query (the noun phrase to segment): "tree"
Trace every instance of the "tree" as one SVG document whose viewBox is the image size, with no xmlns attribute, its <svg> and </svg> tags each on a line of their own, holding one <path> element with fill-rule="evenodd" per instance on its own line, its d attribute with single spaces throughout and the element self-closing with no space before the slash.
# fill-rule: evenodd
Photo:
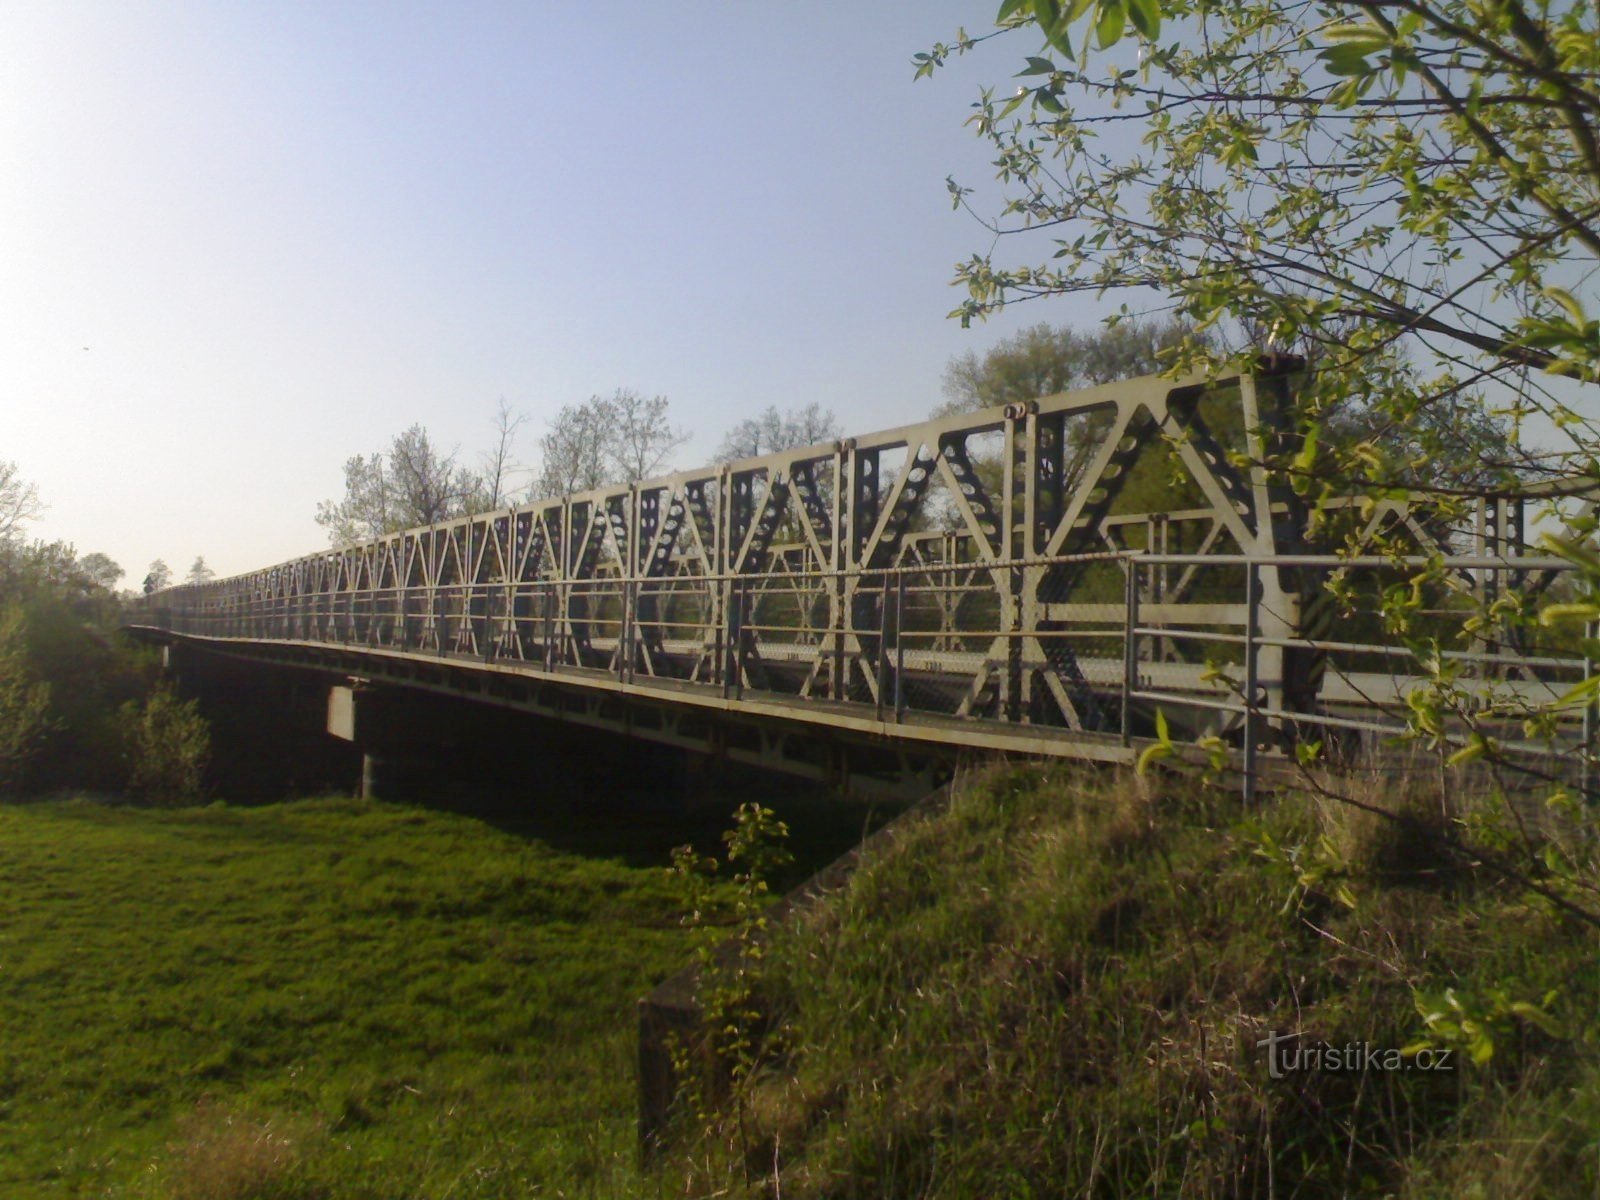
<svg viewBox="0 0 1600 1200">
<path fill-rule="evenodd" d="M 164 561 L 158 558 L 151 563 L 142 585 L 144 593 L 148 595 L 162 590 L 170 586 L 172 581 L 172 574 L 170 569 Z"/>
<path fill-rule="evenodd" d="M 93 583 L 108 591 L 112 591 L 126 572 L 105 554 L 98 552 L 93 552 L 84 556 L 79 563 L 80 569 Z"/>
<path fill-rule="evenodd" d="M 968 296 L 956 314 L 968 322 L 1006 303 L 1084 291 L 1173 301 L 1198 327 L 1261 328 L 1270 344 L 1229 355 L 1191 344 L 1181 357 L 1217 370 L 1237 368 L 1255 353 L 1310 341 L 1323 356 L 1303 399 L 1308 424 L 1359 386 L 1370 409 L 1401 425 L 1432 404 L 1453 400 L 1508 413 L 1516 430 L 1534 412 L 1544 413 L 1582 464 L 1594 458 L 1592 432 L 1576 410 L 1580 385 L 1600 382 L 1600 323 L 1594 319 L 1600 245 L 1600 9 L 1569 3 L 1529 7 L 1521 0 L 1324 0 L 1314 5 L 1144 0 L 1006 0 L 996 34 L 958 39 L 917 58 L 919 76 L 1003 33 L 1025 38 L 1022 86 L 983 93 L 971 124 L 995 149 L 1004 198 L 985 220 L 1001 245 L 1047 238 L 1044 264 L 1018 267 L 990 252 L 973 256 L 957 272 Z M 1408 466 L 1358 442 L 1339 458 L 1349 477 L 1382 484 Z M 1501 456 L 1508 470 L 1567 472 L 1573 461 L 1534 462 L 1507 446 Z M 1138 57 L 1108 52 L 1127 35 L 1138 40 Z M 977 209 L 973 191 L 951 181 L 955 202 Z M 1181 34 L 1160 38 L 1163 16 L 1183 20 Z"/>
<path fill-rule="evenodd" d="M 773 405 L 755 417 L 745 419 L 727 433 L 717 453 L 718 460 L 725 462 L 838 440 L 843 432 L 833 412 L 813 403 L 803 407 L 782 413 Z"/>
<path fill-rule="evenodd" d="M 445 455 L 434 447 L 426 430 L 416 423 L 393 440 L 388 457 L 388 476 L 392 492 L 388 508 L 391 519 L 400 521 L 398 529 L 442 522 L 464 514 L 470 499 L 479 489 L 479 477 L 469 469 L 457 465 L 455 452 Z"/>
<path fill-rule="evenodd" d="M 562 496 L 619 483 L 632 483 L 654 476 L 664 467 L 672 452 L 688 440 L 688 433 L 670 423 L 670 403 L 665 396 L 647 397 L 630 389 L 618 389 L 609 397 L 593 395 L 583 402 L 562 407 L 541 439 L 541 471 L 529 493 L 532 499 Z"/>
<path fill-rule="evenodd" d="M 122 748 L 116 732 L 118 708 L 146 691 L 156 669 L 149 652 L 116 635 L 123 608 L 107 587 L 120 571 L 95 568 L 93 554 L 80 561 L 68 543 L 35 541 L 9 546 L 0 558 L 0 774 L 31 789 L 80 788 L 114 790 L 124 786 Z"/>
<path fill-rule="evenodd" d="M 580 404 L 563 406 L 540 441 L 541 471 L 531 491 L 532 499 L 558 497 L 594 489 L 613 481 L 608 448 L 613 427 L 613 415 L 609 402 L 596 394 Z"/>
<path fill-rule="evenodd" d="M 482 480 L 475 472 L 457 465 L 455 452 L 443 454 L 433 444 L 427 431 L 417 423 L 393 438 L 387 453 L 351 457 L 345 464 L 345 494 L 342 500 L 320 502 L 316 517 L 335 545 L 348 545 L 409 528 L 443 522 L 465 514 L 482 491 Z"/>
<path fill-rule="evenodd" d="M 202 584 L 212 581 L 215 577 L 215 573 L 205 562 L 203 556 L 197 556 L 188 573 L 185 582 L 189 584 Z"/>
<path fill-rule="evenodd" d="M 167 687 L 157 687 L 141 702 L 128 701 L 118 715 L 128 768 L 128 787 L 150 805 L 168 807 L 196 803 L 203 797 L 202 785 L 211 750 L 209 726 L 194 700 L 183 700 Z"/>
<path fill-rule="evenodd" d="M 950 360 L 943 377 L 947 402 L 933 411 L 939 416 L 1041 398 L 1064 391 L 1160 372 L 1189 345 L 1213 349 L 1218 337 L 1179 318 L 1155 321 L 1121 320 L 1090 332 L 1040 323 L 997 343 L 981 357 L 971 350 Z M 1395 466 L 1395 483 L 1424 488 L 1491 486 L 1505 474 L 1493 464 L 1509 441 L 1508 422 L 1464 396 L 1445 397 L 1398 422 L 1356 388 L 1323 410 L 1321 439 L 1334 448 L 1362 444 L 1377 446 Z M 1068 427 L 1071 454 L 1065 476 L 1071 482 L 1108 426 L 1108 418 L 1092 416 Z M 1324 352 L 1313 342 L 1294 347 L 1317 364 Z M 979 464 L 989 484 L 998 479 L 999 463 Z M 1387 369 L 1397 377 L 1407 370 L 1406 364 L 1390 362 Z M 1262 344 L 1248 331 L 1244 331 L 1243 346 Z"/>
<path fill-rule="evenodd" d="M 513 411 L 503 397 L 498 404 L 494 421 L 495 439 L 493 446 L 483 455 L 477 494 L 474 498 L 472 506 L 475 511 L 495 511 L 510 504 L 510 477 L 519 470 L 515 457 L 515 440 L 517 432 L 526 421 L 526 416 Z"/>
<path fill-rule="evenodd" d="M 618 481 L 631 483 L 654 476 L 661 470 L 672 453 L 688 440 L 688 434 L 682 429 L 673 427 L 669 420 L 669 402 L 665 396 L 646 397 L 629 389 L 618 389 L 609 402 L 612 432 L 607 451 L 613 474 Z"/>
<path fill-rule="evenodd" d="M 7 461 L 0 461 L 0 544 L 12 543 L 21 537 L 28 523 L 42 515 L 45 506 L 39 501 L 36 485 L 21 478 L 17 464 Z"/>
<path fill-rule="evenodd" d="M 1093 331 L 1039 323 L 995 344 L 980 358 L 973 350 L 951 359 L 943 375 L 947 402 L 935 408 L 936 417 L 1040 399 L 1076 388 L 1161 372 L 1189 339 L 1208 343 L 1208 338 L 1180 319 L 1154 321 L 1118 320 Z M 1066 456 L 1063 466 L 1063 483 L 1069 490 L 1075 486 L 1111 425 L 1111 412 L 1093 412 L 1065 426 Z M 974 454 L 971 463 L 991 496 L 1001 495 L 1004 466 L 1000 452 Z M 962 528 L 961 518 L 952 510 L 941 515 L 940 521 L 950 529 Z"/>
<path fill-rule="evenodd" d="M 41 740 L 51 725 L 49 714 L 51 689 L 49 683 L 36 678 L 27 645 L 25 613 L 20 603 L 9 601 L 0 607 L 0 795 L 15 786 Z"/>
<path fill-rule="evenodd" d="M 950 360 L 944 372 L 944 390 L 949 400 L 934 413 L 944 415 L 1041 398 L 1080 387 L 1161 372 L 1187 339 L 1204 337 L 1180 320 L 1148 321 L 1128 320 L 1088 332 L 1041 323 L 1027 328 L 993 346 L 981 358 L 972 350 Z"/>
<path fill-rule="evenodd" d="M 917 57 L 919 77 L 1001 35 L 1024 37 L 1022 84 L 983 92 L 971 124 L 992 145 L 1003 195 L 995 210 L 952 179 L 955 205 L 986 210 L 994 247 L 957 268 L 968 297 L 953 315 L 967 323 L 1005 304 L 1079 292 L 1156 299 L 1207 330 L 1262 331 L 1265 343 L 1224 353 L 1188 341 L 1177 363 L 1219 372 L 1254 367 L 1257 355 L 1310 345 L 1317 354 L 1294 399 L 1299 429 L 1271 438 L 1261 468 L 1314 500 L 1356 489 L 1368 499 L 1420 483 L 1437 493 L 1421 517 L 1447 514 L 1483 480 L 1480 461 L 1460 480 L 1426 431 L 1452 427 L 1451 412 L 1510 418 L 1512 436 L 1491 467 L 1506 486 L 1545 474 L 1573 493 L 1592 495 L 1600 475 L 1600 435 L 1582 413 L 1600 380 L 1600 5 L 1564 0 L 1084 0 L 1003 0 L 996 33 L 956 40 Z M 1488 869 L 1570 916 L 1600 927 L 1593 855 L 1560 847 L 1595 844 L 1596 753 L 1557 742 L 1557 718 L 1600 694 L 1593 673 L 1561 700 L 1526 699 L 1492 679 L 1446 668 L 1432 597 L 1452 596 L 1453 575 L 1438 562 L 1374 597 L 1388 634 L 1412 650 L 1417 680 L 1397 712 L 1443 765 L 1488 764 L 1500 810 L 1478 812 L 1429 848 L 1464 870 Z M 1575 566 L 1564 596 L 1509 580 L 1500 600 L 1481 595 L 1450 649 L 1525 645 L 1528 629 L 1564 626 L 1592 668 L 1600 609 L 1600 518 L 1585 514 L 1540 539 Z M 1544 844 L 1530 834 L 1500 772 L 1547 782 L 1546 804 L 1564 826 Z M 1565 758 L 1581 758 L 1586 805 L 1574 799 L 1572 775 L 1507 751 L 1496 716 Z M 1532 442 L 1549 441 L 1549 453 L 1523 446 L 1523 426 L 1543 416 Z M 1339 420 L 1362 424 L 1340 445 Z M 1327 589 L 1339 604 L 1352 595 L 1334 580 Z M 1015 265 L 1019 238 L 1029 256 L 1037 265 Z M 1161 39 L 1166 17 L 1182 25 Z"/>
</svg>

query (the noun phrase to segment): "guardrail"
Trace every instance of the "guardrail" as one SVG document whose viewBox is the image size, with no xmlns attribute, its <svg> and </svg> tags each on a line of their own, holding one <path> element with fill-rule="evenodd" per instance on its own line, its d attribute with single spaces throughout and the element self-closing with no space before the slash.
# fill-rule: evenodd
<svg viewBox="0 0 1600 1200">
<path fill-rule="evenodd" d="M 188 591 L 183 604 L 151 604 L 137 624 L 207 641 L 299 644 L 454 662 L 566 682 L 736 705 L 750 701 L 813 723 L 871 720 L 883 727 L 959 722 L 982 745 L 982 730 L 1026 730 L 1042 752 L 1064 754 L 1111 738 L 1127 748 L 1152 736 L 1158 709 L 1177 740 L 1219 739 L 1239 755 L 1245 794 L 1254 795 L 1260 758 L 1314 737 L 1374 742 L 1408 735 L 1407 711 L 1418 689 L 1444 687 L 1451 699 L 1444 737 L 1488 729 L 1505 749 L 1523 754 L 1576 753 L 1586 789 L 1596 730 L 1593 699 L 1567 710 L 1555 740 L 1542 743 L 1508 732 L 1527 715 L 1549 707 L 1594 670 L 1580 640 L 1593 629 L 1545 630 L 1530 623 L 1493 632 L 1474 623 L 1486 596 L 1545 595 L 1571 572 L 1565 560 L 1526 556 L 1360 556 L 1109 553 L 996 560 L 923 561 L 869 570 L 828 570 L 795 550 L 776 571 L 315 589 L 283 597 L 217 588 Z M 1410 586 L 1425 569 L 1438 578 L 1411 613 L 1417 632 L 1410 645 L 1360 636 L 1383 622 L 1375 602 L 1386 587 Z M 1326 603 L 1305 605 L 1308 592 L 1329 597 Z"/>
</svg>

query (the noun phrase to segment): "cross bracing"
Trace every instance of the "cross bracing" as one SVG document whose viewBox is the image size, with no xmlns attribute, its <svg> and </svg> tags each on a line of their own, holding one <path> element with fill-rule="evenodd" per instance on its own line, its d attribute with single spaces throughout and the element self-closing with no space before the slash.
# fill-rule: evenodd
<svg viewBox="0 0 1600 1200">
<path fill-rule="evenodd" d="M 1223 735 L 1251 752 L 1283 745 L 1304 728 L 1382 731 L 1416 675 L 1370 614 L 1348 612 L 1349 598 L 1405 575 L 1409 558 L 1448 557 L 1464 597 L 1548 588 L 1563 566 L 1525 552 L 1527 496 L 1484 496 L 1466 527 L 1451 527 L 1424 505 L 1397 498 L 1334 500 L 1323 517 L 1384 551 L 1382 557 L 1332 559 L 1308 541 L 1309 515 L 1297 491 L 1267 469 L 1291 436 L 1287 376 L 1265 375 L 1212 383 L 1144 378 L 466 517 L 151 596 L 131 620 L 154 633 L 400 685 L 452 691 L 824 775 L 835 770 L 821 746 L 832 735 L 880 747 L 903 774 L 913 756 L 961 747 L 1108 759 L 1131 757 L 1158 707 L 1181 735 Z M 1560 693 L 1587 669 L 1580 658 L 1525 645 L 1461 645 L 1471 668 L 1530 704 Z M 1463 624 L 1467 609 L 1443 595 L 1437 619 Z M 1344 582 L 1344 611 L 1327 585 Z"/>
</svg>

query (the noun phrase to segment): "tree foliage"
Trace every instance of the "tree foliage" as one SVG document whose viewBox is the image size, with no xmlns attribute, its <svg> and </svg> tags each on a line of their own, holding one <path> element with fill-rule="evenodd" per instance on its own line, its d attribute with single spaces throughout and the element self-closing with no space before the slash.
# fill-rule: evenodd
<svg viewBox="0 0 1600 1200">
<path fill-rule="evenodd" d="M 447 454 L 436 447 L 423 425 L 415 424 L 394 437 L 387 452 L 353 457 L 345 462 L 345 497 L 319 503 L 316 518 L 336 545 L 351 544 L 408 528 L 446 521 L 465 514 L 480 491 L 482 481 L 476 473 L 457 463 L 455 451 Z"/>
<path fill-rule="evenodd" d="M 511 503 L 511 477 L 520 471 L 515 454 L 516 435 L 526 420 L 526 415 L 515 412 L 502 397 L 497 406 L 494 422 L 495 440 L 489 450 L 483 455 L 477 494 L 473 506 L 476 511 L 495 511 Z"/>
<path fill-rule="evenodd" d="M 835 441 L 842 435 L 841 425 L 832 411 L 813 403 L 803 407 L 782 412 L 772 405 L 756 416 L 739 422 L 726 434 L 717 454 L 717 459 L 724 462 Z"/>
<path fill-rule="evenodd" d="M 158 558 L 149 565 L 142 587 L 146 595 L 162 590 L 171 585 L 172 579 L 171 569 L 164 560 Z"/>
<path fill-rule="evenodd" d="M 50 685 L 35 677 L 28 655 L 25 634 L 25 616 L 20 604 L 12 600 L 0 608 L 0 794 L 4 794 L 16 786 L 40 741 L 49 728 Z"/>
<path fill-rule="evenodd" d="M 28 524 L 43 514 L 44 507 L 39 498 L 36 485 L 23 479 L 15 462 L 0 461 L 0 543 L 14 542 L 22 537 Z"/>
<path fill-rule="evenodd" d="M 619 389 L 611 399 L 610 404 L 614 425 L 608 445 L 608 455 L 617 481 L 630 483 L 651 477 L 662 470 L 671 454 L 688 440 L 687 432 L 670 424 L 669 403 L 665 396 L 647 397 L 627 389 Z"/>
<path fill-rule="evenodd" d="M 101 554 L 79 559 L 70 544 L 37 542 L 0 546 L 0 750 L 0 773 L 11 788 L 32 791 L 71 787 L 113 790 L 125 784 L 117 722 L 118 707 L 145 694 L 155 674 L 151 655 L 117 635 L 120 602 L 110 589 L 120 572 Z"/>
<path fill-rule="evenodd" d="M 494 440 L 475 469 L 459 463 L 457 452 L 443 453 L 420 423 L 395 436 L 387 452 L 353 456 L 345 462 L 345 496 L 319 504 L 316 518 L 335 544 L 347 545 L 414 527 L 438 523 L 474 513 L 494 511 L 514 503 L 520 489 L 515 479 L 527 475 L 517 458 L 516 439 L 527 418 L 501 400 L 494 416 Z M 629 389 L 619 389 L 608 397 L 596 396 L 560 409 L 540 440 L 541 465 L 525 492 L 528 499 L 556 497 L 620 482 L 630 482 L 657 473 L 688 435 L 671 423 L 667 397 L 649 397 Z"/>
<path fill-rule="evenodd" d="M 633 483 L 661 472 L 673 452 L 688 440 L 687 432 L 670 424 L 670 401 L 664 396 L 649 397 L 630 389 L 618 389 L 609 397 L 593 395 L 581 403 L 565 405 L 551 422 L 540 444 L 542 465 L 531 499 L 553 498 L 618 483 Z"/>
<path fill-rule="evenodd" d="M 965 322 L 1009 302 L 1085 291 L 1173 304 L 1199 328 L 1264 329 L 1274 350 L 1311 342 L 1322 358 L 1305 403 L 1310 417 L 1359 388 L 1363 406 L 1401 424 L 1436 402 L 1455 400 L 1507 413 L 1517 426 L 1538 412 L 1565 435 L 1559 449 L 1589 471 L 1595 455 L 1574 384 L 1600 381 L 1600 331 L 1595 294 L 1600 241 L 1600 10 L 1584 3 L 1507 0 L 1329 0 L 1305 2 L 1190 0 L 1006 0 L 995 34 L 959 37 L 917 58 L 919 75 L 1001 34 L 1021 37 L 1019 83 L 982 94 L 971 125 L 993 148 L 1004 199 L 979 214 L 997 233 L 996 246 L 958 268 L 968 295 L 958 313 Z M 1389 482 L 1417 465 L 1358 444 L 1344 464 L 1370 482 Z M 1532 461 L 1503 447 L 1499 464 L 1509 471 L 1571 470 L 1572 461 Z M 1226 356 L 1191 345 L 1189 358 L 1223 367 Z M 956 203 L 979 207 L 971 190 L 951 182 Z"/>
<path fill-rule="evenodd" d="M 1154 321 L 1126 320 L 1091 331 L 1040 323 L 1025 329 L 993 346 L 981 356 L 970 350 L 950 360 L 942 377 L 947 401 L 934 415 L 969 411 L 1046 397 L 1076 388 L 1161 372 L 1188 338 L 1204 339 L 1187 324 L 1176 320 Z"/>
<path fill-rule="evenodd" d="M 611 465 L 607 451 L 612 428 L 608 401 L 597 395 L 581 403 L 564 406 L 550 423 L 540 442 L 541 463 L 540 474 L 532 490 L 531 499 L 553 498 L 600 487 L 611 481 Z"/>
<path fill-rule="evenodd" d="M 993 148 L 1002 198 L 993 204 L 952 180 L 953 199 L 991 227 L 992 246 L 959 266 L 964 323 L 1013 302 L 1086 292 L 1175 310 L 1200 330 L 1230 334 L 1213 347 L 1186 341 L 1177 365 L 1231 373 L 1287 351 L 1310 359 L 1296 395 L 1299 429 L 1271 439 L 1264 468 L 1314 501 L 1356 491 L 1368 499 L 1420 488 L 1432 491 L 1419 516 L 1430 524 L 1466 514 L 1473 490 L 1517 490 L 1544 475 L 1562 492 L 1594 498 L 1600 479 L 1600 437 L 1589 417 L 1600 369 L 1600 6 L 1562 0 L 1004 0 L 994 33 L 958 38 L 917 57 L 920 76 L 996 37 L 1020 38 L 1017 83 L 981 94 L 971 125 Z M 1451 595 L 1452 573 L 1437 562 L 1357 608 L 1335 579 L 1328 589 L 1347 615 L 1377 608 L 1388 639 L 1411 650 L 1414 679 L 1399 713 L 1413 738 L 1449 767 L 1488 766 L 1495 779 L 1541 780 L 1567 846 L 1537 848 L 1511 801 L 1472 832 L 1477 863 L 1569 916 L 1600 926 L 1600 889 L 1572 846 L 1593 845 L 1596 753 L 1557 736 L 1561 719 L 1600 695 L 1593 673 L 1559 700 L 1528 699 L 1487 672 L 1468 678 L 1446 654 L 1432 597 Z M 1566 645 L 1593 661 L 1600 610 L 1600 518 L 1551 505 L 1566 529 L 1540 538 L 1576 568 L 1545 593 L 1511 579 L 1499 600 L 1480 594 L 1448 650 L 1528 646 L 1530 628 L 1573 627 Z M 1513 729 L 1553 751 L 1547 764 L 1510 752 L 1502 739 Z M 1582 758 L 1581 782 L 1554 761 Z"/>
<path fill-rule="evenodd" d="M 128 762 L 129 789 L 148 804 L 165 807 L 194 803 L 202 797 L 202 780 L 210 757 L 210 731 L 195 702 L 182 700 L 168 688 L 158 687 L 141 702 L 129 702 L 120 712 Z"/>
<path fill-rule="evenodd" d="M 118 581 L 125 575 L 125 571 L 117 563 L 101 552 L 92 552 L 83 556 L 79 561 L 79 565 L 84 574 L 97 585 L 109 591 L 115 588 Z"/>
<path fill-rule="evenodd" d="M 203 556 L 197 556 L 192 565 L 185 579 L 186 584 L 203 584 L 209 582 L 215 578 L 215 572 L 207 565 Z"/>
</svg>

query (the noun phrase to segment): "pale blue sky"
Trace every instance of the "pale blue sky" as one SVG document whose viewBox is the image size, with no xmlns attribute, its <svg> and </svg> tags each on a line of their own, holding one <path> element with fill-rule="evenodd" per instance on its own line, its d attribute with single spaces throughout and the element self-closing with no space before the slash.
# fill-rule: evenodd
<svg viewBox="0 0 1600 1200">
<path fill-rule="evenodd" d="M 950 320 L 952 264 L 986 245 L 984 230 L 949 206 L 945 175 L 979 183 L 992 175 L 983 146 L 962 126 L 983 75 L 1003 74 L 1013 55 L 988 55 L 929 81 L 913 82 L 909 58 L 965 21 L 980 28 L 994 3 L 636 4 L 129 3 L 11 0 L 0 9 L 0 459 L 15 459 L 51 508 L 35 532 L 113 555 L 135 584 L 158 555 L 181 574 L 197 553 L 228 574 L 318 549 L 315 503 L 341 490 L 341 463 L 416 421 L 470 456 L 486 444 L 499 397 L 531 416 L 520 449 L 530 463 L 545 419 L 561 405 L 622 386 L 669 395 L 679 421 L 698 433 L 679 465 L 704 460 L 727 427 L 754 408 L 822 402 L 858 432 L 917 419 L 936 403 L 946 360 L 1039 319 L 1095 321 L 1093 305 L 1028 306 L 969 333 Z"/>
</svg>

